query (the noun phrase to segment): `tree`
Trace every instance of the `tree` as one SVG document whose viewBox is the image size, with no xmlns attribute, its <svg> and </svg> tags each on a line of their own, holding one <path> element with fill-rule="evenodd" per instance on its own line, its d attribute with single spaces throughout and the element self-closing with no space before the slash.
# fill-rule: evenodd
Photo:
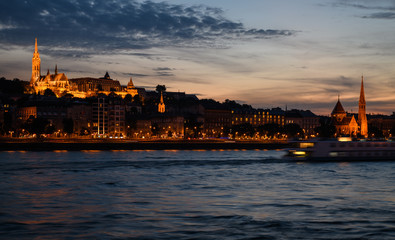
<svg viewBox="0 0 395 240">
<path fill-rule="evenodd" d="M 368 129 L 369 129 L 369 136 L 373 138 L 383 138 L 384 136 L 383 131 L 381 131 L 378 127 L 370 125 Z"/>
<path fill-rule="evenodd" d="M 37 134 L 37 138 L 38 137 L 42 134 L 45 133 L 46 130 L 48 130 L 47 128 L 50 124 L 48 120 L 40 117 L 36 118 L 33 117 L 35 116 L 30 116 L 29 118 L 24 125 L 24 127 L 29 133 L 33 134 Z"/>
<path fill-rule="evenodd" d="M 158 135 L 160 130 L 158 125 L 157 123 L 153 123 L 151 126 L 151 131 L 153 136 L 157 136 Z"/>
<path fill-rule="evenodd" d="M 273 137 L 277 135 L 278 133 L 282 133 L 283 131 L 283 130 L 279 124 L 273 123 L 268 123 L 263 125 L 259 127 L 258 128 L 258 129 L 261 135 L 265 135 L 265 134 L 269 137 Z"/>
<path fill-rule="evenodd" d="M 132 102 L 132 98 L 131 94 L 126 94 L 124 98 L 124 101 L 128 103 Z"/>
<path fill-rule="evenodd" d="M 72 99 L 74 96 L 73 94 L 69 93 L 68 94 L 65 90 L 62 94 L 62 98 Z"/>
<path fill-rule="evenodd" d="M 52 124 L 47 124 L 49 125 L 46 125 L 44 132 L 46 134 L 52 134 L 54 133 L 56 129 L 55 128 Z"/>
<path fill-rule="evenodd" d="M 29 83 L 20 80 L 17 78 L 12 79 L 14 80 L 7 80 L 6 78 L 2 77 L 0 79 L 0 92 L 7 93 L 7 94 L 14 93 L 23 94 L 25 90 L 25 86 Z"/>
<path fill-rule="evenodd" d="M 390 130 L 390 135 L 391 133 L 392 137 L 395 137 L 395 126 L 393 126 Z"/>
<path fill-rule="evenodd" d="M 236 131 L 238 136 L 246 136 L 251 137 L 255 135 L 255 130 L 253 126 L 249 123 L 242 123 L 244 124 L 240 124 L 232 126 L 232 130 L 236 135 Z"/>
<path fill-rule="evenodd" d="M 284 131 L 288 136 L 289 137 L 303 137 L 304 133 L 302 128 L 297 124 L 293 123 L 292 123 L 284 126 Z"/>
<path fill-rule="evenodd" d="M 165 85 L 157 85 L 156 87 L 156 91 L 159 93 L 166 91 L 166 89 Z"/>
<path fill-rule="evenodd" d="M 141 104 L 142 103 L 141 99 L 139 95 L 135 95 L 133 98 L 133 102 L 137 104 Z"/>
<path fill-rule="evenodd" d="M 314 130 L 320 135 L 317 135 L 323 138 L 333 138 L 336 133 L 336 127 L 331 123 L 329 119 L 320 119 L 320 126 L 315 128 Z"/>
<path fill-rule="evenodd" d="M 56 95 L 51 89 L 47 88 L 44 92 L 44 96 L 56 96 Z"/>
<path fill-rule="evenodd" d="M 80 136 L 90 135 L 90 130 L 88 128 L 84 127 L 82 127 L 80 132 Z"/>
<path fill-rule="evenodd" d="M 74 131 L 74 124 L 72 119 L 70 118 L 64 118 L 62 122 L 63 124 L 63 131 L 69 134 L 72 134 Z"/>
</svg>

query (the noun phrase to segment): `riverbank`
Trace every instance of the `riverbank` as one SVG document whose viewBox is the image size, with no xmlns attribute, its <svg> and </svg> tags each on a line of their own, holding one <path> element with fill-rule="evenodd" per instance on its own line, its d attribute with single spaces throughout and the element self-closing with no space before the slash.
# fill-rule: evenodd
<svg viewBox="0 0 395 240">
<path fill-rule="evenodd" d="M 288 147 L 288 143 L 285 141 L 239 141 L 213 140 L 162 140 L 148 141 L 126 140 L 88 139 L 46 139 L 42 140 L 32 139 L 0 139 L 0 151 L 44 151 L 65 150 L 70 151 L 93 150 L 198 150 L 241 149 L 249 150 L 254 149 L 262 150 L 267 149 L 280 149 Z"/>
</svg>

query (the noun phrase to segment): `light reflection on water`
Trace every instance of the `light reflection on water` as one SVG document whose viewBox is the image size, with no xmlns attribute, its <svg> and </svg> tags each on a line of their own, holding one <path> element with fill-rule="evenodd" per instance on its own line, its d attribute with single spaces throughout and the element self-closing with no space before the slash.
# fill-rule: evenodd
<svg viewBox="0 0 395 240">
<path fill-rule="evenodd" d="M 48 238 L 109 239 L 246 239 L 254 238 L 283 239 L 337 239 L 342 238 L 395 239 L 395 162 L 309 163 L 297 163 L 280 161 L 283 151 L 258 151 L 254 150 L 240 151 L 223 150 L 213 151 L 151 151 L 9 152 L 0 152 L 0 232 L 5 239 L 44 239 Z"/>
</svg>

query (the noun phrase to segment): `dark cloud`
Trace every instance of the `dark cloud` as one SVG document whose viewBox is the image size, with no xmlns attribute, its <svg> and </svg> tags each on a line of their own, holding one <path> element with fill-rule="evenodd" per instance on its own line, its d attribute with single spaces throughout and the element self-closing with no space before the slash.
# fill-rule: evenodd
<svg viewBox="0 0 395 240">
<path fill-rule="evenodd" d="M 172 69 L 173 68 L 163 67 L 159 67 L 152 70 L 157 71 L 171 71 L 176 70 L 174 68 Z"/>
<path fill-rule="evenodd" d="M 377 12 L 379 13 L 375 13 L 365 16 L 363 16 L 363 18 L 367 18 L 380 19 L 395 19 L 395 12 Z"/>
<path fill-rule="evenodd" d="M 383 19 L 395 19 L 395 1 L 393 0 L 376 1 L 358 0 L 342 0 L 335 3 L 334 2 L 334 6 L 339 7 L 349 7 L 370 11 L 379 11 L 370 14 L 361 16 L 362 18 Z"/>
<path fill-rule="evenodd" d="M 127 76 L 137 77 L 141 78 L 145 77 L 149 77 L 150 75 L 145 74 L 133 73 L 121 73 L 122 75 Z"/>
<path fill-rule="evenodd" d="M 156 72 L 157 76 L 164 77 L 176 76 L 171 72 L 176 69 L 173 68 L 165 67 L 160 67 L 152 69 Z"/>
<path fill-rule="evenodd" d="M 134 0 L 115 0 L 111 1 L 103 0 L 58 0 L 54 1 L 40 0 L 13 0 L 13 1 L 0 1 L 0 44 L 31 46 L 35 36 L 41 39 L 40 44 L 49 48 L 60 46 L 65 49 L 74 49 L 69 51 L 59 51 L 57 55 L 79 57 L 78 52 L 82 50 L 87 54 L 116 51 L 143 49 L 165 46 L 202 47 L 221 47 L 220 40 L 259 38 L 268 38 L 293 35 L 293 31 L 281 30 L 248 29 L 241 23 L 230 20 L 224 17 L 221 9 L 208 7 L 203 5 L 186 7 L 188 6 L 167 3 L 141 2 Z M 54 54 L 51 50 L 50 54 Z"/>
<path fill-rule="evenodd" d="M 337 0 L 333 5 L 333 6 L 338 7 L 351 7 L 366 10 L 377 10 L 384 11 L 382 10 L 389 11 L 395 11 L 395 1 L 393 0 L 372 1 L 370 0 Z"/>
</svg>

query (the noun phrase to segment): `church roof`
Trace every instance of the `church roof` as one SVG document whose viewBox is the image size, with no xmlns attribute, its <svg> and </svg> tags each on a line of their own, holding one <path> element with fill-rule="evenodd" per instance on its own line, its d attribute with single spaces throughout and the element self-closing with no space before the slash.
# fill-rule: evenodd
<svg viewBox="0 0 395 240">
<path fill-rule="evenodd" d="M 332 123 L 335 125 L 345 125 L 347 126 L 354 122 L 356 123 L 355 118 L 352 116 L 347 116 L 343 118 L 339 121 L 337 120 L 339 119 L 332 119 Z"/>
<path fill-rule="evenodd" d="M 339 114 L 346 113 L 340 102 L 340 101 L 339 99 L 335 106 L 332 112 L 332 115 L 337 114 Z"/>
</svg>

